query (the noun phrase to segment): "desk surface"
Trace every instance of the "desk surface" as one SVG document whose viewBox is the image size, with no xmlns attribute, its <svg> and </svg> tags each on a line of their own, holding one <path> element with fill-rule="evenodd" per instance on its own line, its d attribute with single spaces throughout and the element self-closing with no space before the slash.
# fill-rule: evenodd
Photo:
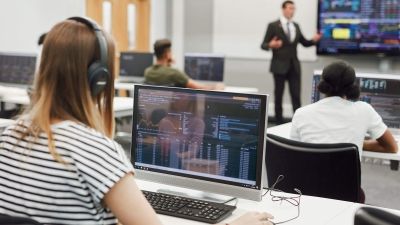
<svg viewBox="0 0 400 225">
<path fill-rule="evenodd" d="M 133 113 L 133 98 L 127 97 L 115 97 L 114 100 L 114 109 L 115 117 L 131 116 Z M 30 101 L 28 96 L 25 92 L 25 95 L 6 95 L 1 98 L 0 101 L 4 102 L 9 103 L 24 105 L 28 105 Z"/>
<path fill-rule="evenodd" d="M 300 217 L 284 224 L 293 225 L 339 225 L 353 225 L 353 219 L 354 213 L 362 204 L 322 198 L 309 196 L 302 196 L 300 202 Z M 249 211 L 265 211 L 273 214 L 275 218 L 273 221 L 276 222 L 287 220 L 297 215 L 297 207 L 285 202 L 273 202 L 269 194 L 267 194 L 261 202 L 257 202 L 241 199 L 238 200 L 237 208 L 230 217 L 223 222 L 227 223 Z M 158 215 L 164 225 L 178 225 L 183 224 L 187 225 L 204 224 L 204 223 L 162 215 Z M 156 183 L 140 180 L 136 180 L 140 188 L 144 190 L 154 191 L 167 188 L 173 189 L 174 187 Z M 389 210 L 395 213 L 400 215 L 400 211 L 394 210 Z"/>
<path fill-rule="evenodd" d="M 133 114 L 133 98 L 129 97 L 115 97 L 114 100 L 114 111 L 115 117 L 119 117 L 132 116 Z"/>
<path fill-rule="evenodd" d="M 12 96 L 21 95 L 26 95 L 27 93 L 27 89 L 25 88 L 17 87 L 13 87 L 5 86 L 1 85 L 0 88 L 0 97 L 14 95 Z"/>
<path fill-rule="evenodd" d="M 224 91 L 230 92 L 245 93 L 257 93 L 260 91 L 256 88 L 252 87 L 244 87 L 230 86 L 226 86 L 224 89 Z M 134 88 L 135 83 L 121 82 L 115 82 L 115 89 L 123 89 L 131 91 L 135 89 Z"/>
<path fill-rule="evenodd" d="M 396 153 L 383 153 L 379 152 L 363 151 L 362 153 L 362 157 L 377 158 L 379 159 L 392 160 L 400 161 L 400 151 Z M 267 129 L 267 133 L 273 134 L 279 136 L 290 139 L 290 137 L 291 123 L 286 123 L 284 124 L 268 128 Z M 400 143 L 398 143 L 399 147 L 400 150 Z"/>
<path fill-rule="evenodd" d="M 0 128 L 4 128 L 14 123 L 15 121 L 16 120 L 6 119 L 0 118 Z"/>
</svg>

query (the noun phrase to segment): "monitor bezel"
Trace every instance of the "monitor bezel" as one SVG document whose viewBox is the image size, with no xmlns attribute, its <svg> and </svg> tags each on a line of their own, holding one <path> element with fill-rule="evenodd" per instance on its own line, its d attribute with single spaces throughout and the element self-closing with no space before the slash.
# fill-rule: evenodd
<svg viewBox="0 0 400 225">
<path fill-rule="evenodd" d="M 149 56 L 152 58 L 150 66 L 154 64 L 154 53 L 150 52 L 131 51 L 130 51 L 121 51 L 119 55 L 119 79 L 122 80 L 128 80 L 134 78 L 140 78 L 144 79 L 144 72 L 143 70 L 143 74 L 139 75 L 135 74 L 131 74 L 125 75 L 126 74 L 121 74 L 121 67 L 122 55 L 144 55 Z"/>
<path fill-rule="evenodd" d="M 208 58 L 219 58 L 223 60 L 222 73 L 222 80 L 210 80 L 200 79 L 196 79 L 189 74 L 188 75 L 187 71 L 184 71 L 190 78 L 197 81 L 206 82 L 212 82 L 216 83 L 220 82 L 224 82 L 225 76 L 225 60 L 226 56 L 224 54 L 216 53 L 185 53 L 184 56 L 184 70 L 186 66 L 186 58 L 189 57 Z"/>
<path fill-rule="evenodd" d="M 231 182 L 187 174 L 171 172 L 162 172 L 143 170 L 135 166 L 136 148 L 136 136 L 137 128 L 136 126 L 138 117 L 133 114 L 131 151 L 131 162 L 135 169 L 136 176 L 141 179 L 148 180 L 160 183 L 173 185 L 181 187 L 190 188 L 202 191 L 220 194 L 237 197 L 258 201 L 261 201 L 265 176 L 265 163 L 264 159 L 265 151 L 265 143 L 267 116 L 268 95 L 256 94 L 245 94 L 239 93 L 199 90 L 171 87 L 167 87 L 144 85 L 135 85 L 134 90 L 134 112 L 138 112 L 139 96 L 138 92 L 142 89 L 153 90 L 180 91 L 179 92 L 208 94 L 250 97 L 256 97 L 260 99 L 262 107 L 260 112 L 261 120 L 259 126 L 259 145 L 257 154 L 256 177 L 256 185 L 253 187 L 246 187 L 241 184 L 234 184 Z"/>
</svg>

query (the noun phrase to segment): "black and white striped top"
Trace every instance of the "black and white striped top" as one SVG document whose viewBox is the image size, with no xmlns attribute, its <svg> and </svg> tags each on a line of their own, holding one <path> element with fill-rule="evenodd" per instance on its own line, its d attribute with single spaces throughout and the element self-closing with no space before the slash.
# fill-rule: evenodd
<svg viewBox="0 0 400 225">
<path fill-rule="evenodd" d="M 52 126 L 56 149 L 66 163 L 65 165 L 58 162 L 50 155 L 48 148 L 48 140 L 44 134 L 36 140 L 28 142 L 28 138 L 20 140 L 19 135 L 22 130 L 26 128 L 27 122 L 20 123 L 10 126 L 1 134 L 0 141 L 0 214 L 4 214 L 30 217 L 44 224 L 116 224 L 117 220 L 110 210 L 104 207 L 102 200 L 104 196 L 116 182 L 120 180 L 126 173 L 133 172 L 133 168 L 120 146 L 100 133 L 84 125 L 70 121 L 65 121 Z"/>
</svg>

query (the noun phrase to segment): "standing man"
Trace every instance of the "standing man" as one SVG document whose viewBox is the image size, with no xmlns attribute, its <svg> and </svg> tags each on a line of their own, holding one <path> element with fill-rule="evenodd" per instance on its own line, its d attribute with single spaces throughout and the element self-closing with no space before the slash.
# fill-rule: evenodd
<svg viewBox="0 0 400 225">
<path fill-rule="evenodd" d="M 304 46 L 307 47 L 314 45 L 320 40 L 321 36 L 320 34 L 315 34 L 312 40 L 305 39 L 298 24 L 292 21 L 295 10 L 295 6 L 293 1 L 287 0 L 282 3 L 282 12 L 283 14 L 280 19 L 269 24 L 263 41 L 261 45 L 261 49 L 268 50 L 272 49 L 273 55 L 271 63 L 270 70 L 273 74 L 275 87 L 274 91 L 275 103 L 275 117 L 277 124 L 283 123 L 282 108 L 282 100 L 284 91 L 285 81 L 288 80 L 293 110 L 294 111 L 301 106 L 300 98 L 301 80 L 301 72 L 300 63 L 297 57 L 297 44 L 300 43 Z"/>
</svg>

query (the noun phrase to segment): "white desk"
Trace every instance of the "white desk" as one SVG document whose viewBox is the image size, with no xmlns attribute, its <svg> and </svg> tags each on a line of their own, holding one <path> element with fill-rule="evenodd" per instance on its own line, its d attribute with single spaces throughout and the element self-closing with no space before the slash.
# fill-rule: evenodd
<svg viewBox="0 0 400 225">
<path fill-rule="evenodd" d="M 124 89 L 122 90 L 132 91 L 134 90 L 134 86 L 136 83 L 121 82 L 115 81 L 114 86 L 115 89 L 117 90 Z"/>
<path fill-rule="evenodd" d="M 325 225 L 344 225 L 349 224 L 353 225 L 354 223 L 354 215 L 358 208 L 367 206 L 365 207 L 370 207 L 372 206 L 355 203 L 354 204 L 354 205 L 346 210 L 345 210 L 339 214 L 328 223 Z M 379 207 L 373 207 L 376 208 L 381 209 L 387 211 L 396 215 L 400 216 L 400 211 L 398 210 L 391 209 Z"/>
<path fill-rule="evenodd" d="M 4 95 L 0 100 L 2 102 L 15 104 L 24 105 L 29 105 L 30 101 L 30 100 L 27 94 L 21 95 L 15 95 L 9 94 L 11 95 Z"/>
<path fill-rule="evenodd" d="M 260 91 L 256 88 L 252 87 L 244 87 L 230 86 L 226 86 L 224 89 L 224 91 L 231 92 L 242 93 L 255 94 L 259 92 Z"/>
<path fill-rule="evenodd" d="M 230 86 L 226 86 L 223 91 L 241 93 L 257 93 L 260 91 L 256 88 L 252 87 L 244 87 Z M 130 91 L 133 91 L 135 83 L 115 82 L 115 84 L 114 86 L 116 90 L 122 89 Z"/>
<path fill-rule="evenodd" d="M 114 100 L 114 109 L 115 117 L 119 117 L 130 116 L 133 114 L 133 98 L 127 97 L 115 97 Z M 22 105 L 29 105 L 30 100 L 27 94 L 23 95 L 19 95 L 13 96 L 15 95 L 9 95 L 3 96 L 0 100 L 2 102 L 3 102 Z"/>
<path fill-rule="evenodd" d="M 4 128 L 14 123 L 16 121 L 11 119 L 6 119 L 0 118 L 0 129 L 3 128 Z"/>
<path fill-rule="evenodd" d="M 362 157 L 369 158 L 375 158 L 379 159 L 390 160 L 390 166 L 392 170 L 398 170 L 399 166 L 400 156 L 400 151 L 396 153 L 383 153 L 379 152 L 363 151 L 362 153 Z M 281 125 L 269 128 L 267 128 L 267 133 L 273 134 L 279 136 L 289 139 L 290 139 L 290 137 L 291 123 L 286 123 Z M 400 143 L 398 143 L 399 147 L 400 150 Z"/>
<path fill-rule="evenodd" d="M 129 97 L 114 97 L 114 115 L 115 117 L 119 117 L 132 116 L 133 114 L 133 98 Z"/>
<path fill-rule="evenodd" d="M 362 204 L 329 199 L 309 196 L 302 196 L 300 202 L 300 216 L 296 219 L 284 224 L 291 225 L 326 225 L 330 224 L 341 225 L 353 225 L 354 213 Z M 277 222 L 289 219 L 297 215 L 297 207 L 285 202 L 280 203 L 271 201 L 271 198 L 268 193 L 261 202 L 257 202 L 241 199 L 238 200 L 237 209 L 232 213 L 234 214 L 222 222 L 229 222 L 249 211 L 265 211 L 271 213 L 275 218 L 273 221 Z M 183 224 L 187 225 L 206 224 L 204 223 L 167 216 L 158 214 L 164 225 L 178 225 Z M 156 183 L 140 180 L 136 180 L 140 189 L 154 191 L 167 188 L 173 189 L 174 187 Z M 390 210 L 390 211 L 400 215 L 400 211 Z M 341 222 L 337 224 L 335 221 Z"/>
<path fill-rule="evenodd" d="M 4 96 L 8 96 L 13 95 L 13 96 L 20 95 L 25 95 L 27 94 L 27 90 L 26 88 L 16 87 L 4 86 L 0 86 L 0 97 Z"/>
</svg>

